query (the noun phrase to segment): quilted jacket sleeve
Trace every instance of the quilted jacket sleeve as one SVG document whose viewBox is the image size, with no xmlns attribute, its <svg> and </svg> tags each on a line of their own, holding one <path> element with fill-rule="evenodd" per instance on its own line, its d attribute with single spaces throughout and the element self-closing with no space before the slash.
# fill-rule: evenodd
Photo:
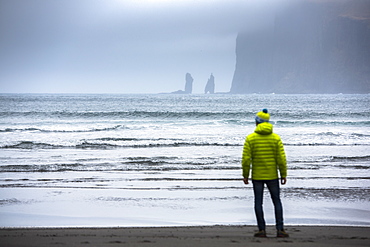
<svg viewBox="0 0 370 247">
<path fill-rule="evenodd" d="M 242 158 L 242 174 L 244 178 L 249 178 L 250 171 L 251 159 L 251 149 L 250 144 L 248 140 L 248 137 L 246 137 L 243 149 Z"/>
<path fill-rule="evenodd" d="M 287 165 L 286 156 L 283 143 L 282 142 L 279 136 L 277 144 L 278 149 L 277 152 L 277 165 L 280 173 L 280 177 L 282 178 L 286 178 L 287 176 Z"/>
</svg>

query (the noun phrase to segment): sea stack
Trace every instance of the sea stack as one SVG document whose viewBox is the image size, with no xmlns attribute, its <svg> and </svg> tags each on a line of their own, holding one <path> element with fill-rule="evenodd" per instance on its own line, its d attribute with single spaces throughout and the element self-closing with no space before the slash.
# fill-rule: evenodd
<svg viewBox="0 0 370 247">
<path fill-rule="evenodd" d="M 185 80 L 186 80 L 185 87 L 185 92 L 186 94 L 190 94 L 192 93 L 193 79 L 190 73 L 186 73 Z"/>
<path fill-rule="evenodd" d="M 185 90 L 178 90 L 171 93 L 173 94 L 190 94 L 192 93 L 193 79 L 190 73 L 186 73 L 185 78 Z"/>
<path fill-rule="evenodd" d="M 215 85 L 214 78 L 213 74 L 211 74 L 209 79 L 208 79 L 204 92 L 205 90 L 205 94 L 207 94 L 209 92 L 210 94 L 214 94 L 215 90 Z"/>
</svg>

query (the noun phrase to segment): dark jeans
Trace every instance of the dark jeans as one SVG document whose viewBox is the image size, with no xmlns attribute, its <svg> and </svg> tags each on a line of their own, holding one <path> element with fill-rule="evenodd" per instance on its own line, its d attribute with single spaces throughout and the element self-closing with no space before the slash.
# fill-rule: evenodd
<svg viewBox="0 0 370 247">
<path fill-rule="evenodd" d="M 279 230 L 283 230 L 284 226 L 283 225 L 283 211 L 282 204 L 280 198 L 280 192 L 279 179 L 274 180 L 253 180 L 253 186 L 255 201 L 255 212 L 258 226 L 259 230 L 265 230 L 266 226 L 263 209 L 263 198 L 264 184 L 266 184 L 271 196 L 274 206 L 275 211 L 276 229 Z"/>
</svg>

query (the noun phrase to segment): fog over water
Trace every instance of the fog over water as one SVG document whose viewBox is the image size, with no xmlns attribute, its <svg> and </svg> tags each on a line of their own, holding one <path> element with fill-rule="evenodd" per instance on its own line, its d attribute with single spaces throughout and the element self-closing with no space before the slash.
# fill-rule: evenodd
<svg viewBox="0 0 370 247">
<path fill-rule="evenodd" d="M 131 0 L 81 1 L 48 1 L 32 0 L 26 1 L 0 1 L 0 67 L 0 92 L 7 93 L 151 93 L 170 92 L 184 88 L 186 72 L 191 73 L 194 79 L 193 93 L 203 93 L 207 80 L 212 72 L 215 76 L 216 92 L 229 92 L 235 67 L 235 41 L 240 29 L 260 29 L 273 19 L 275 11 L 284 8 L 289 1 L 264 1 L 250 0 L 212 1 L 208 0 L 200 1 L 187 0 L 177 1 Z"/>
</svg>

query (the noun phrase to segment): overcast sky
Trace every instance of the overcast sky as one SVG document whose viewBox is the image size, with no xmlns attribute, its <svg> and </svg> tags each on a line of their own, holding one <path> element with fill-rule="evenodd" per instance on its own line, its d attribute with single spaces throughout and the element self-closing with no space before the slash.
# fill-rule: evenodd
<svg viewBox="0 0 370 247">
<path fill-rule="evenodd" d="M 0 93 L 157 93 L 184 90 L 186 72 L 190 72 L 194 79 L 193 86 L 193 93 L 203 93 L 205 85 L 211 73 L 215 76 L 216 92 L 229 92 L 235 67 L 235 43 L 238 32 L 243 28 L 260 28 L 273 19 L 271 3 L 282 5 L 282 1 L 270 0 L 0 0 Z"/>
</svg>

